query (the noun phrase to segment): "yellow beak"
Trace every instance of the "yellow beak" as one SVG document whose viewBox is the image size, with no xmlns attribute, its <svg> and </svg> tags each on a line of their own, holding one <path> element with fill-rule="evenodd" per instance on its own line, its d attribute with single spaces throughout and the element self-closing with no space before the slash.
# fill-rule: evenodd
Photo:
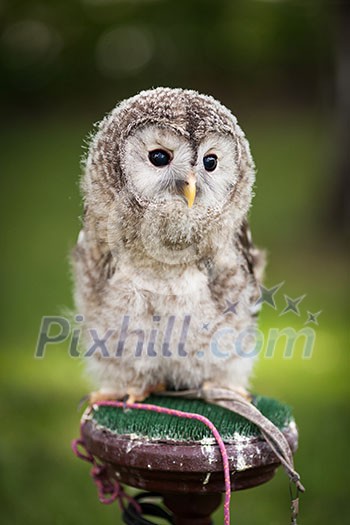
<svg viewBox="0 0 350 525">
<path fill-rule="evenodd" d="M 196 179 L 194 174 L 190 173 L 183 187 L 182 191 L 187 201 L 188 205 L 190 209 L 193 205 L 196 194 Z"/>
</svg>

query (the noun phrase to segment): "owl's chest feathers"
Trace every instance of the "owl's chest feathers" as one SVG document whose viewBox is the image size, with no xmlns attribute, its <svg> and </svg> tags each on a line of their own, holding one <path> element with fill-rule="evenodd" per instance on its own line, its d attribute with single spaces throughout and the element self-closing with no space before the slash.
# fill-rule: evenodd
<svg viewBox="0 0 350 525">
<path fill-rule="evenodd" d="M 161 271 L 134 261 L 125 261 L 119 264 L 114 274 L 105 286 L 100 307 L 95 313 L 94 317 L 99 334 L 114 331 L 108 348 L 112 355 L 122 342 L 122 355 L 127 359 L 131 355 L 143 355 L 146 360 L 150 356 L 168 356 L 168 349 L 172 356 L 172 363 L 183 358 L 183 354 L 194 356 L 197 352 L 209 347 L 210 338 L 221 329 L 227 330 L 228 325 L 235 330 L 239 331 L 250 322 L 250 315 L 242 306 L 237 315 L 225 315 L 226 299 L 236 297 L 229 290 L 225 290 L 229 295 L 221 295 L 213 292 L 212 286 L 214 281 L 210 278 L 207 267 L 199 265 L 197 261 L 190 265 L 164 265 Z M 226 249 L 225 258 L 217 258 L 213 271 L 217 272 L 219 267 L 230 261 L 232 277 L 231 286 L 241 291 L 242 269 L 238 263 L 239 259 L 234 253 L 228 254 Z M 142 351 L 136 346 L 142 338 Z M 246 291 L 240 296 L 245 300 Z"/>
<path fill-rule="evenodd" d="M 119 263 L 113 276 L 108 281 L 102 292 L 102 304 L 107 315 L 128 315 L 141 320 L 152 319 L 154 315 L 169 316 L 202 316 L 214 318 L 225 304 L 225 297 L 219 297 L 214 288 L 215 278 L 227 272 L 231 274 L 230 286 L 239 288 L 242 277 L 238 257 L 232 246 L 227 246 L 223 255 L 219 253 L 212 257 L 207 257 L 184 264 L 166 264 L 146 258 L 142 259 L 122 258 Z M 225 290 L 231 296 L 233 291 Z"/>
<path fill-rule="evenodd" d="M 190 314 L 203 302 L 211 301 L 207 275 L 195 265 L 183 268 L 168 266 L 163 266 L 161 270 L 157 270 L 128 264 L 124 267 L 119 267 L 105 291 L 109 301 L 118 302 L 119 307 L 124 304 L 125 314 L 141 317 L 146 317 L 154 315 L 163 315 Z"/>
</svg>

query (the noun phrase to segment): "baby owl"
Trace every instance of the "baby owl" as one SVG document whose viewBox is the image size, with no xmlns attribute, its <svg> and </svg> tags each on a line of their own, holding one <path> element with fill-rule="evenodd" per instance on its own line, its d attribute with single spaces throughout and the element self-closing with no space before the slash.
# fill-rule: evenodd
<svg viewBox="0 0 350 525">
<path fill-rule="evenodd" d="M 142 400 L 151 392 L 163 388 L 175 390 L 202 387 L 210 384 L 241 391 L 248 388 L 254 360 L 254 331 L 262 269 L 262 257 L 252 244 L 247 219 L 254 180 L 254 165 L 246 138 L 232 113 L 215 99 L 191 90 L 158 88 L 145 91 L 119 104 L 101 122 L 89 148 L 82 183 L 84 202 L 83 227 L 73 254 L 76 308 L 84 320 L 84 339 L 87 366 L 98 388 L 91 399 L 123 399 Z"/>
</svg>

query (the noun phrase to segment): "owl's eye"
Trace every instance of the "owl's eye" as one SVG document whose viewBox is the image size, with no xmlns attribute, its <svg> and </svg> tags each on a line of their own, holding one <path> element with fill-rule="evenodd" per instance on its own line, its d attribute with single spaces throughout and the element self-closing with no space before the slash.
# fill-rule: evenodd
<svg viewBox="0 0 350 525">
<path fill-rule="evenodd" d="M 210 155 L 206 155 L 203 159 L 203 164 L 205 169 L 210 172 L 215 170 L 215 169 L 217 166 L 217 156 L 214 154 L 208 154 Z"/>
<path fill-rule="evenodd" d="M 149 152 L 149 159 L 152 164 L 157 167 L 161 167 L 165 166 L 169 164 L 171 159 L 170 154 L 166 151 L 161 149 L 157 149 Z"/>
</svg>

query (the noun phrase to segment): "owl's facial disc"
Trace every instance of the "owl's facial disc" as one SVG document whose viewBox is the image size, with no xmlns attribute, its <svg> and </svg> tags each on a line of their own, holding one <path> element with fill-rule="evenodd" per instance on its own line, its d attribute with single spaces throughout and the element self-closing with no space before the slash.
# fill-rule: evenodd
<svg viewBox="0 0 350 525">
<path fill-rule="evenodd" d="M 138 129 L 126 139 L 124 151 L 124 166 L 127 183 L 132 191 L 137 197 L 150 202 L 166 204 L 171 202 L 178 207 L 186 203 L 188 208 L 194 207 L 198 212 L 210 208 L 217 208 L 223 205 L 236 178 L 235 153 L 235 144 L 233 138 L 216 133 L 208 133 L 199 145 L 190 140 L 187 136 L 178 134 L 170 129 L 151 125 Z"/>
</svg>

